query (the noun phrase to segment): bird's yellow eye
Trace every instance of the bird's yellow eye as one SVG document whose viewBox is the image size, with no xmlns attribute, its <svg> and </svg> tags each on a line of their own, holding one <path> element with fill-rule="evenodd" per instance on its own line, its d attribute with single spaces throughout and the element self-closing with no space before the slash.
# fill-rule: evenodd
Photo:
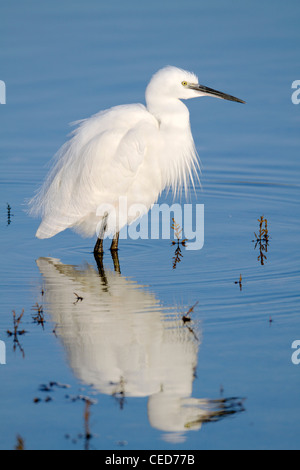
<svg viewBox="0 0 300 470">
<path fill-rule="evenodd" d="M 187 82 L 186 81 L 182 81 L 181 83 L 183 86 L 187 86 Z"/>
</svg>

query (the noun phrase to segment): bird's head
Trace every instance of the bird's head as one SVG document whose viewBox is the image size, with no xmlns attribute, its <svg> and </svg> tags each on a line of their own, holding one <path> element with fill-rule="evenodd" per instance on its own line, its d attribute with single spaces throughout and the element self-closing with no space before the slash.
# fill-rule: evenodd
<svg viewBox="0 0 300 470">
<path fill-rule="evenodd" d="M 152 78 L 146 90 L 146 100 L 148 101 L 149 97 L 153 96 L 179 99 L 184 99 L 182 100 L 204 96 L 212 96 L 227 100 L 241 103 L 245 103 L 245 102 L 235 97 L 200 84 L 196 75 L 192 73 L 173 66 L 167 66 L 156 73 Z"/>
</svg>

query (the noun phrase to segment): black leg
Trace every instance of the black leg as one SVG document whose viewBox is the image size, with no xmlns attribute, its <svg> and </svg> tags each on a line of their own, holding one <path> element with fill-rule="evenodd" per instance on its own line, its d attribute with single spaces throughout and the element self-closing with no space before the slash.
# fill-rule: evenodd
<svg viewBox="0 0 300 470">
<path fill-rule="evenodd" d="M 94 251 L 94 257 L 97 264 L 99 274 L 102 279 L 104 284 L 107 285 L 107 280 L 104 267 L 103 260 L 103 252 L 98 252 Z M 118 250 L 111 250 L 111 254 L 114 266 L 114 271 L 119 274 L 121 274 L 119 259 L 118 254 Z"/>
<path fill-rule="evenodd" d="M 108 285 L 107 280 L 103 263 L 103 253 L 94 253 L 94 257 L 97 265 L 99 274 L 102 280 L 104 285 Z"/>
<path fill-rule="evenodd" d="M 95 245 L 94 250 L 94 254 L 95 256 L 103 254 L 103 239 L 98 238 L 98 239 Z"/>
<path fill-rule="evenodd" d="M 112 251 L 110 252 L 117 251 L 118 251 L 119 236 L 119 232 L 117 233 L 116 233 L 113 239 L 110 250 Z"/>
<path fill-rule="evenodd" d="M 107 226 L 107 220 L 108 214 L 103 217 L 101 228 L 99 232 L 98 239 L 94 248 L 94 255 L 96 256 L 100 254 L 101 255 L 103 255 L 104 250 L 103 249 L 103 242 L 104 236 Z"/>
<path fill-rule="evenodd" d="M 119 259 L 118 255 L 118 251 L 116 250 L 111 250 L 111 254 L 114 266 L 114 269 L 116 273 L 121 274 Z"/>
<path fill-rule="evenodd" d="M 118 247 L 119 237 L 119 233 L 120 232 L 116 233 L 112 242 L 111 247 L 110 249 L 114 265 L 114 269 L 117 273 L 121 274 L 119 261 L 118 254 Z"/>
</svg>

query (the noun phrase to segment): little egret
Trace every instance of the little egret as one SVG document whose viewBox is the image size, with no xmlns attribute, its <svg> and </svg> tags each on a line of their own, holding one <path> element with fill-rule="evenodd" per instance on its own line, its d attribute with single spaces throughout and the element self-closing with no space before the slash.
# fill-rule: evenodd
<svg viewBox="0 0 300 470">
<path fill-rule="evenodd" d="M 103 235 L 113 235 L 111 252 L 118 250 L 119 230 L 147 212 L 157 200 L 163 189 L 171 187 L 175 194 L 180 187 L 187 190 L 189 179 L 193 185 L 193 174 L 197 174 L 199 164 L 189 122 L 189 112 L 182 100 L 209 95 L 235 102 L 244 103 L 242 100 L 199 84 L 198 79 L 193 73 L 168 65 L 153 76 L 146 89 L 146 107 L 141 104 L 135 104 L 116 106 L 75 123 L 77 127 L 71 134 L 71 138 L 61 148 L 56 155 L 53 167 L 40 190 L 30 202 L 30 214 L 42 216 L 42 222 L 35 235 L 41 239 L 50 238 L 68 228 L 74 229 L 84 236 L 92 236 L 97 232 L 98 238 L 94 251 L 95 255 L 103 253 Z M 136 204 L 145 209 L 132 213 L 127 209 Z M 120 198 L 127 199 L 126 209 L 121 208 Z"/>
</svg>

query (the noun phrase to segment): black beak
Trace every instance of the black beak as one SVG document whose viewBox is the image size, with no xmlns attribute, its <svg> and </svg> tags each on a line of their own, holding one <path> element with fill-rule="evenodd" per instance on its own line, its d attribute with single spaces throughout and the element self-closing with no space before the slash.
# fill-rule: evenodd
<svg viewBox="0 0 300 470">
<path fill-rule="evenodd" d="M 216 96 L 216 97 L 227 100 L 237 102 L 246 104 L 245 103 L 245 101 L 239 99 L 231 95 L 226 94 L 222 92 L 218 91 L 202 85 L 195 85 L 191 84 L 190 86 L 189 84 L 189 88 L 199 91 L 208 95 Z"/>
</svg>

